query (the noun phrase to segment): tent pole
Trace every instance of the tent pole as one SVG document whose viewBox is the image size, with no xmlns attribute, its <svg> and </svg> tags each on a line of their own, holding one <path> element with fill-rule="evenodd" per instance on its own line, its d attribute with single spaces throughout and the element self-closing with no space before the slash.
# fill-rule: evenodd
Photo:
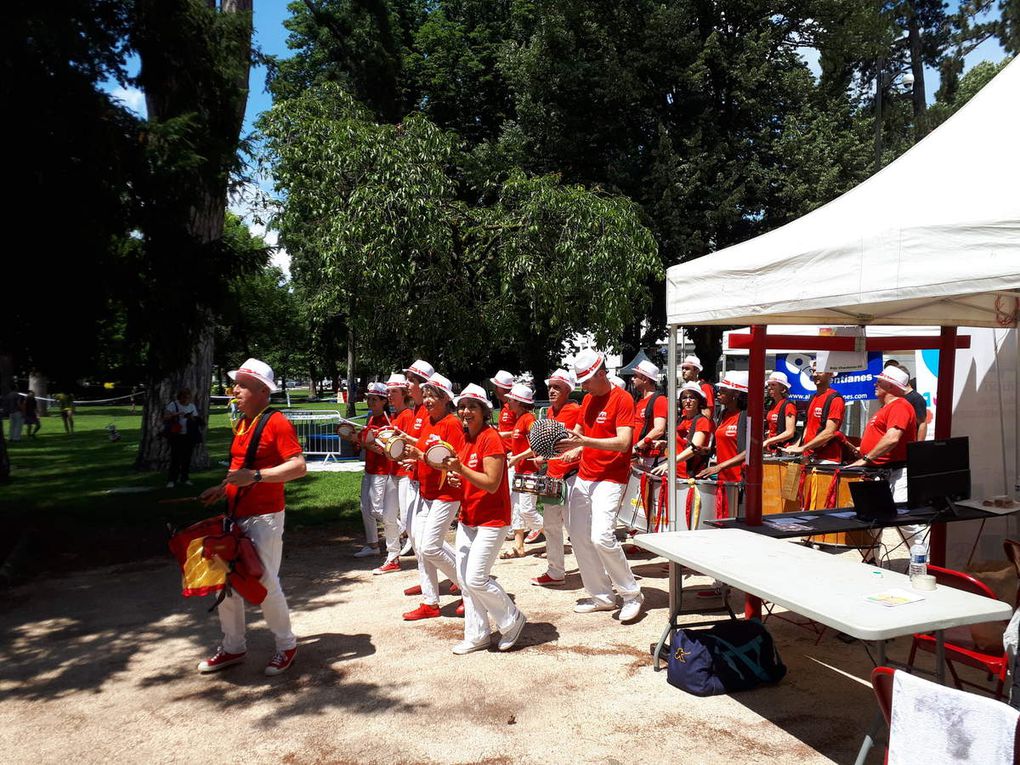
<svg viewBox="0 0 1020 765">
<path fill-rule="evenodd" d="M 936 394 L 936 408 L 935 438 L 940 440 L 950 438 L 952 430 L 952 413 L 953 409 L 957 327 L 942 327 Z M 935 565 L 944 566 L 946 558 L 946 526 L 943 522 L 932 525 L 930 543 L 930 560 Z"/>
<path fill-rule="evenodd" d="M 677 334 L 678 326 L 671 324 L 669 327 L 667 365 L 667 402 L 668 406 L 666 439 L 667 443 L 667 485 L 661 490 L 668 491 L 666 506 L 672 517 L 678 520 L 680 518 L 676 486 L 676 456 L 677 388 Z"/>
<path fill-rule="evenodd" d="M 762 475 L 764 419 L 764 387 L 767 326 L 754 324 L 751 328 L 752 341 L 749 357 L 748 388 L 748 416 L 745 486 L 745 520 L 748 525 L 755 526 L 761 525 L 762 509 Z M 759 598 L 747 594 L 745 604 L 745 617 L 761 619 L 762 604 Z"/>
</svg>

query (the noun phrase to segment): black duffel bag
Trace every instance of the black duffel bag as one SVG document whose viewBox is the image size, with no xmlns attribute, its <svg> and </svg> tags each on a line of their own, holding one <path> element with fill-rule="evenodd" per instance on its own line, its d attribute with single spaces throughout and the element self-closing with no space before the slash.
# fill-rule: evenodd
<svg viewBox="0 0 1020 765">
<path fill-rule="evenodd" d="M 672 636 L 666 680 L 672 685 L 694 695 L 707 696 L 749 689 L 763 683 L 776 683 L 785 676 L 787 669 L 780 657 L 770 634 L 759 620 L 730 620 L 702 630 L 675 629 Z"/>
</svg>

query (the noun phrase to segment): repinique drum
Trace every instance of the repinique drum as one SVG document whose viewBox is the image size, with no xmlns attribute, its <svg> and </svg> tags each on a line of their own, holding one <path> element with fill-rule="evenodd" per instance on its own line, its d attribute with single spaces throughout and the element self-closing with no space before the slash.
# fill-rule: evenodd
<svg viewBox="0 0 1020 765">
<path fill-rule="evenodd" d="M 376 439 L 376 443 L 390 459 L 399 460 L 405 451 L 406 444 L 402 437 L 397 431 L 389 430 L 380 431 Z"/>
<path fill-rule="evenodd" d="M 854 507 L 849 490 L 849 484 L 865 479 L 866 473 L 862 469 L 842 468 L 837 465 L 819 465 L 809 468 L 804 485 L 804 510 L 817 510 Z M 807 539 L 812 543 L 863 549 L 874 547 L 880 538 L 880 530 L 865 530 L 861 531 L 837 532 L 812 536 Z"/>
<path fill-rule="evenodd" d="M 767 515 L 788 512 L 795 512 L 801 509 L 796 500 L 783 497 L 783 483 L 788 467 L 786 466 L 799 463 L 799 458 L 764 455 L 763 460 L 762 503 L 762 514 Z"/>
<path fill-rule="evenodd" d="M 620 510 L 618 516 L 618 522 L 627 528 L 645 534 L 648 530 L 648 517 L 645 511 L 645 505 L 641 490 L 641 479 L 644 471 L 632 466 L 631 475 L 621 501 Z M 659 479 L 654 477 L 654 483 L 658 483 Z"/>
<path fill-rule="evenodd" d="M 453 446 L 444 441 L 437 441 L 428 445 L 424 452 L 424 459 L 427 464 L 432 467 L 439 470 L 444 469 L 443 461 L 447 458 L 453 456 L 454 452 Z"/>
<path fill-rule="evenodd" d="M 511 491 L 538 495 L 542 497 L 560 498 L 562 492 L 563 484 L 562 480 L 542 474 L 531 473 L 529 474 L 515 474 L 512 483 Z"/>
</svg>

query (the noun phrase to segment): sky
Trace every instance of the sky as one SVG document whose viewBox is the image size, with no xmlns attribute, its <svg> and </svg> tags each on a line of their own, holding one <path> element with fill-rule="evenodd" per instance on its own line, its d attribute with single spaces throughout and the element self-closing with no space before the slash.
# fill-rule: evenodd
<svg viewBox="0 0 1020 765">
<path fill-rule="evenodd" d="M 290 14 L 285 0 L 255 0 L 254 5 L 254 42 L 263 53 L 285 57 L 289 53 L 286 43 L 288 33 L 283 24 Z M 243 196 L 231 201 L 231 209 L 245 220 L 254 235 L 264 239 L 269 247 L 273 248 L 272 262 L 283 270 L 289 279 L 290 260 L 285 250 L 277 246 L 277 234 L 254 221 L 252 212 Z M 244 133 L 250 133 L 258 116 L 272 105 L 271 97 L 265 88 L 266 71 L 264 67 L 253 67 L 249 79 L 249 94 L 244 124 Z M 965 58 L 965 71 L 981 61 L 1000 62 L 1006 54 L 996 40 L 988 40 Z M 125 89 L 112 82 L 105 85 L 107 90 L 135 112 L 144 115 L 145 111 L 143 94 L 135 88 Z M 933 103 L 939 84 L 938 71 L 927 69 L 925 79 L 925 86 L 928 103 Z M 800 49 L 813 73 L 818 74 L 817 53 L 811 49 Z M 272 192 L 270 179 L 263 179 L 258 183 L 267 194 Z M 136 60 L 129 63 L 129 73 L 137 72 L 138 64 Z M 955 11 L 958 2 L 950 2 L 950 10 Z"/>
</svg>

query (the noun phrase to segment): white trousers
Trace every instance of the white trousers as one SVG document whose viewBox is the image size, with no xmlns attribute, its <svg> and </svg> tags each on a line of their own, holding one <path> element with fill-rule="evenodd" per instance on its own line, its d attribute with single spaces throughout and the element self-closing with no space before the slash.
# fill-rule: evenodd
<svg viewBox="0 0 1020 765">
<path fill-rule="evenodd" d="M 625 602 L 640 597 L 640 591 L 621 546 L 615 535 L 615 526 L 621 500 L 626 487 L 622 484 L 605 481 L 588 481 L 577 478 L 571 492 L 569 502 L 568 527 L 573 550 L 585 589 L 592 600 L 605 604 L 615 604 L 614 587 Z"/>
<path fill-rule="evenodd" d="M 418 562 L 419 575 L 422 592 L 422 602 L 431 605 L 439 605 L 438 584 L 438 572 L 441 571 L 452 582 L 460 584 L 457 574 L 454 549 L 444 539 L 459 508 L 460 503 L 438 500 L 427 500 L 419 496 L 415 511 L 413 542 Z"/>
<path fill-rule="evenodd" d="M 466 643 L 477 644 L 487 641 L 491 634 L 490 619 L 500 631 L 512 626 L 517 617 L 518 609 L 499 584 L 491 577 L 490 573 L 506 534 L 507 527 L 466 526 L 462 522 L 458 527 L 455 543 L 457 571 L 462 584 L 465 613 L 464 635 Z"/>
<path fill-rule="evenodd" d="M 23 424 L 23 414 L 19 411 L 10 412 L 9 419 L 10 417 L 9 440 L 12 441 L 20 441 Z"/>
<path fill-rule="evenodd" d="M 390 478 L 397 500 L 398 514 L 397 520 L 399 533 L 406 533 L 410 535 L 411 524 L 410 521 L 410 513 L 412 505 L 410 494 L 410 480 L 408 476 L 401 476 L 393 475 Z"/>
<path fill-rule="evenodd" d="M 525 492 L 515 492 L 512 496 L 512 520 L 511 527 L 513 531 L 539 529 L 543 528 L 543 517 L 537 510 L 538 502 L 538 495 Z"/>
<path fill-rule="evenodd" d="M 395 504 L 396 498 L 391 491 L 390 475 L 377 475 L 365 473 L 362 478 L 360 500 L 366 540 L 366 544 L 375 546 L 379 542 L 378 527 L 379 522 L 385 520 L 385 512 L 387 504 Z M 389 541 L 387 537 L 387 548 L 389 551 Z"/>
<path fill-rule="evenodd" d="M 267 625 L 274 635 L 276 651 L 289 650 L 296 647 L 297 639 L 292 631 L 288 607 L 280 583 L 278 574 L 281 563 L 285 512 L 272 513 L 244 518 L 237 522 L 248 537 L 253 541 L 264 570 L 261 582 L 267 590 L 267 596 L 260 606 Z M 222 648 L 229 653 L 242 653 L 246 651 L 244 599 L 236 593 L 226 597 L 217 609 L 223 633 Z"/>
<path fill-rule="evenodd" d="M 568 510 L 570 495 L 576 479 L 576 474 L 566 481 L 566 488 L 567 504 L 543 504 L 544 533 L 546 542 L 546 553 L 548 568 L 547 575 L 554 579 L 563 579 L 565 575 L 564 525 L 567 521 Z"/>
</svg>

